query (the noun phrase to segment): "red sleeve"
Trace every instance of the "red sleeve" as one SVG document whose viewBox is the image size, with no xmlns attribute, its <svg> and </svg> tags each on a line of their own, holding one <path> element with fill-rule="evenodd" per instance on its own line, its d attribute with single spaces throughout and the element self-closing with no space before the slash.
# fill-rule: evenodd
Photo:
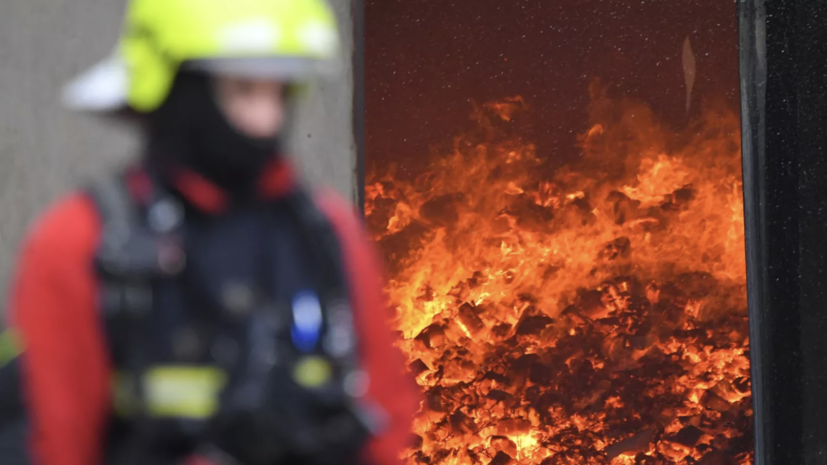
<svg viewBox="0 0 827 465">
<path fill-rule="evenodd" d="M 352 297 L 357 328 L 359 333 L 363 363 L 370 377 L 369 397 L 383 407 L 390 417 L 385 433 L 373 440 L 367 451 L 368 457 L 374 465 L 398 465 L 403 451 L 410 445 L 412 436 L 411 429 L 413 417 L 419 407 L 420 395 L 414 380 L 407 372 L 403 355 L 394 345 L 394 340 L 388 323 L 391 317 L 382 292 L 382 279 L 377 253 L 365 234 L 352 209 L 336 195 L 327 193 L 319 196 L 319 205 L 332 221 L 342 243 L 346 272 L 351 282 Z"/>
<path fill-rule="evenodd" d="M 61 201 L 40 218 L 24 244 L 11 295 L 10 310 L 11 322 L 21 332 L 25 346 L 23 378 L 27 404 L 32 420 L 31 451 L 37 465 L 93 465 L 100 462 L 103 427 L 109 404 L 109 369 L 101 323 L 95 304 L 95 279 L 92 264 L 92 257 L 99 233 L 99 223 L 90 201 L 86 197 L 76 194 Z"/>
</svg>

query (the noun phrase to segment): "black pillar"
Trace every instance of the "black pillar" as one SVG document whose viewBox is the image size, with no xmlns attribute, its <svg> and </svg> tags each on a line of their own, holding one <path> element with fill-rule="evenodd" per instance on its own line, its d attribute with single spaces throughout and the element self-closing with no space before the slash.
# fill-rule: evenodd
<svg viewBox="0 0 827 465">
<path fill-rule="evenodd" d="M 799 228 L 800 254 L 801 258 L 798 271 L 801 281 L 800 285 L 801 333 L 803 416 L 803 442 L 804 464 L 827 464 L 827 1 L 808 1 L 799 0 L 796 15 L 796 69 L 797 111 L 795 118 L 798 133 L 799 207 L 800 224 Z"/>
<path fill-rule="evenodd" d="M 820 0 L 740 0 L 739 4 L 744 184 L 754 405 L 756 416 L 756 464 L 827 464 L 827 252 L 827 60 L 827 2 Z"/>
</svg>

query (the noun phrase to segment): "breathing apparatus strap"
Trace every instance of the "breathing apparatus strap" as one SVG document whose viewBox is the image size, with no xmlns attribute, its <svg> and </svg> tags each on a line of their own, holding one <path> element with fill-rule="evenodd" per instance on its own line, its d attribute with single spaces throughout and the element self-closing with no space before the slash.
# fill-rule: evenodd
<svg viewBox="0 0 827 465">
<path fill-rule="evenodd" d="M 342 369 L 344 375 L 342 381 L 350 403 L 349 408 L 371 434 L 376 435 L 384 429 L 385 414 L 381 407 L 372 403 L 364 397 L 366 386 L 370 381 L 360 365 L 357 337 L 347 278 L 340 241 L 330 221 L 303 189 L 296 189 L 288 199 L 290 209 L 307 241 L 315 263 L 315 268 L 320 274 L 320 297 L 325 320 L 328 325 L 326 338 L 323 342 L 325 351 Z"/>
<path fill-rule="evenodd" d="M 141 464 L 146 457 L 145 440 L 151 432 L 143 379 L 148 367 L 144 349 L 148 335 L 147 321 L 153 306 L 153 283 L 159 279 L 171 277 L 180 272 L 184 265 L 183 245 L 178 229 L 183 219 L 174 217 L 176 211 L 162 190 L 153 190 L 154 197 L 145 210 L 150 213 L 160 205 L 167 210 L 162 230 L 153 230 L 147 225 L 160 222 L 144 221 L 142 210 L 129 191 L 123 175 L 101 178 L 88 186 L 86 192 L 94 203 L 101 221 L 101 235 L 94 263 L 99 278 L 100 292 L 99 305 L 103 315 L 108 346 L 114 356 L 121 356 L 130 380 L 129 385 L 131 404 L 130 409 L 134 415 L 136 430 L 127 449 L 128 463 Z"/>
</svg>

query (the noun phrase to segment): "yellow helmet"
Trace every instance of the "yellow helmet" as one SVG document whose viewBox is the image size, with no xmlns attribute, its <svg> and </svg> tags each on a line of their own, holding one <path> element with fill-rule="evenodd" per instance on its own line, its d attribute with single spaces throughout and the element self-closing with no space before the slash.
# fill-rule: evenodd
<svg viewBox="0 0 827 465">
<path fill-rule="evenodd" d="M 113 56 L 97 65 L 69 84 L 63 92 L 64 103 L 70 108 L 91 111 L 109 111 L 128 106 L 140 112 L 150 112 L 159 107 L 166 98 L 178 71 L 183 67 L 237 75 L 274 78 L 288 82 L 297 82 L 334 72 L 339 46 L 339 38 L 334 15 L 325 0 L 131 0 L 126 15 L 124 29 Z"/>
</svg>

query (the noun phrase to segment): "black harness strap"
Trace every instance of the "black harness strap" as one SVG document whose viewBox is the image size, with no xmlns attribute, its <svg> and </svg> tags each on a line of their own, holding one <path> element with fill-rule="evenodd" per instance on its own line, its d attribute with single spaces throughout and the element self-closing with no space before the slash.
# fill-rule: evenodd
<svg viewBox="0 0 827 465">
<path fill-rule="evenodd" d="M 152 284 L 154 280 L 172 277 L 180 273 L 185 263 L 182 238 L 179 229 L 182 222 L 182 216 L 176 202 L 158 188 L 153 189 L 154 196 L 144 213 L 130 193 L 122 176 L 103 178 L 92 184 L 86 189 L 96 207 L 102 223 L 102 233 L 95 259 L 96 270 L 102 279 L 103 293 L 102 307 L 106 318 L 126 316 L 133 318 L 145 317 L 152 307 Z"/>
<path fill-rule="evenodd" d="M 106 318 L 114 317 L 123 312 L 141 311 L 151 307 L 151 301 L 139 301 L 150 297 L 145 295 L 146 289 L 131 289 L 127 285 L 135 273 L 135 254 L 130 251 L 138 219 L 138 212 L 135 204 L 120 177 L 106 177 L 90 185 L 87 190 L 95 205 L 102 224 L 102 232 L 95 259 L 96 270 L 102 278 L 102 309 Z"/>
<path fill-rule="evenodd" d="M 299 227 L 303 229 L 316 265 L 315 269 L 321 273 L 320 283 L 322 306 L 328 326 L 323 342 L 326 353 L 337 362 L 343 370 L 342 387 L 350 402 L 349 409 L 361 422 L 364 428 L 372 434 L 379 434 L 386 426 L 386 414 L 380 405 L 372 403 L 364 397 L 370 379 L 360 365 L 356 330 L 353 318 L 354 314 L 348 289 L 349 285 L 340 240 L 331 223 L 305 191 L 298 188 L 288 199 L 293 214 L 298 220 Z"/>
<path fill-rule="evenodd" d="M 173 276 L 182 270 L 184 262 L 183 248 L 175 227 L 181 221 L 165 221 L 170 226 L 164 231 L 154 231 L 148 228 L 141 210 L 129 191 L 122 174 L 101 179 L 88 186 L 87 191 L 94 203 L 102 223 L 102 232 L 95 259 L 95 267 L 100 279 L 101 299 L 100 305 L 105 322 L 108 344 L 113 357 L 121 358 L 129 376 L 129 407 L 134 415 L 136 431 L 126 450 L 126 463 L 141 464 L 146 461 L 145 440 L 149 435 L 151 426 L 145 402 L 144 377 L 148 365 L 144 348 L 148 334 L 147 321 L 153 306 L 153 283 L 159 279 Z M 148 206 L 148 213 L 161 204 L 163 209 L 170 201 L 156 194 L 155 201 Z"/>
</svg>

